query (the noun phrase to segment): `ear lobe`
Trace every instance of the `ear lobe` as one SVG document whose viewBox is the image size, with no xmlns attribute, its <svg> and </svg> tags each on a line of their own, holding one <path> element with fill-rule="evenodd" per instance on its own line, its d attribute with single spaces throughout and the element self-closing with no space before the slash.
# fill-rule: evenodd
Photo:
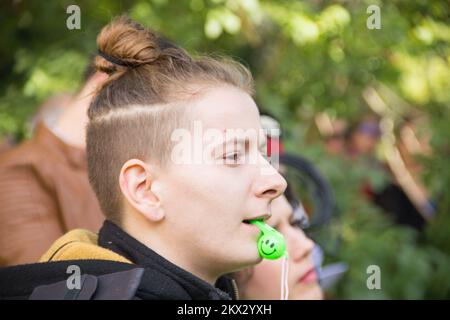
<svg viewBox="0 0 450 320">
<path fill-rule="evenodd" d="M 125 201 L 139 213 L 149 220 L 155 222 L 162 220 L 165 215 L 159 198 L 152 190 L 153 180 L 148 165 L 142 161 L 137 159 L 129 159 L 122 167 L 119 178 L 119 182 L 122 193 L 125 198 Z"/>
<path fill-rule="evenodd" d="M 149 214 L 148 218 L 153 221 L 161 221 L 163 218 L 164 220 L 165 214 L 163 207 L 162 209 L 160 202 L 159 202 L 158 206 L 151 208 L 153 209 L 149 211 Z"/>
</svg>

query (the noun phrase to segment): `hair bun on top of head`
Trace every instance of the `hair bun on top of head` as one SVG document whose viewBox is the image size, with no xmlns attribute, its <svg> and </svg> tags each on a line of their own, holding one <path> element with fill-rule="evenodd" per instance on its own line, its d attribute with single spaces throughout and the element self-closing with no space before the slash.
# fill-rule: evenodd
<svg viewBox="0 0 450 320">
<path fill-rule="evenodd" d="M 97 70 L 111 74 L 119 69 L 116 67 L 129 68 L 135 68 L 145 64 L 150 64 L 158 60 L 164 51 L 170 48 L 180 49 L 150 29 L 144 27 L 125 16 L 120 16 L 103 28 L 97 38 L 98 55 L 95 62 Z"/>
</svg>

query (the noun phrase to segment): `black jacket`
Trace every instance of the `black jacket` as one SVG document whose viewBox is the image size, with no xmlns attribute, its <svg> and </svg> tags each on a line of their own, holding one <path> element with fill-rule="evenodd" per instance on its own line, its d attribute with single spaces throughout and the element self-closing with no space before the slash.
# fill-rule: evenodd
<svg viewBox="0 0 450 320">
<path fill-rule="evenodd" d="M 142 280 L 142 284 L 137 293 L 138 297 L 144 299 L 199 299 L 228 300 L 232 297 L 236 299 L 233 289 L 234 284 L 230 278 L 222 277 L 214 287 L 205 281 L 184 270 L 165 259 L 152 250 L 135 239 L 111 222 L 106 220 L 99 233 L 98 245 L 113 251 L 125 257 L 138 265 L 143 267 L 145 271 Z"/>
<path fill-rule="evenodd" d="M 120 228 L 111 222 L 105 221 L 98 235 L 98 246 L 108 249 L 132 262 L 134 264 L 108 260 L 74 260 L 52 261 L 41 263 L 9 267 L 0 269 L 0 299 L 129 299 L 200 300 L 224 300 L 237 299 L 237 289 L 234 280 L 226 276 L 221 277 L 214 286 L 173 264 L 129 235 Z M 79 267 L 82 273 L 81 288 L 73 289 L 68 289 L 67 284 L 68 275 L 67 268 L 73 264 Z M 72 241 L 65 244 L 60 248 L 69 246 Z"/>
</svg>

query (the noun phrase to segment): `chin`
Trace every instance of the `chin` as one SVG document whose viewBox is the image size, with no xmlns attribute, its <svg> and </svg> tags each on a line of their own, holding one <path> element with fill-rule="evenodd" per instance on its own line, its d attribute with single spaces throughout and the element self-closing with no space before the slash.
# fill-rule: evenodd
<svg viewBox="0 0 450 320">
<path fill-rule="evenodd" d="M 299 288 L 296 291 L 289 294 L 289 300 L 323 300 L 324 297 L 323 292 L 321 288 L 318 283 L 314 284 L 313 284 Z"/>
<path fill-rule="evenodd" d="M 262 261 L 262 259 L 259 255 L 258 251 L 255 249 L 253 250 L 242 250 L 239 254 L 239 256 L 235 255 L 231 257 L 232 258 L 228 261 L 233 261 L 236 266 L 236 270 L 234 271 L 237 271 L 254 266 Z"/>
</svg>

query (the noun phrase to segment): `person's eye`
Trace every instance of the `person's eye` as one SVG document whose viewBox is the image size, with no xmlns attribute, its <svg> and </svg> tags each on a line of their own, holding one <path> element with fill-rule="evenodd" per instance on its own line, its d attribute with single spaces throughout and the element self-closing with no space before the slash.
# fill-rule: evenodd
<svg viewBox="0 0 450 320">
<path fill-rule="evenodd" d="M 232 152 L 234 153 L 227 154 L 223 156 L 224 161 L 225 159 L 225 164 L 232 165 L 238 165 L 240 160 L 240 154 L 237 152 Z"/>
<path fill-rule="evenodd" d="M 290 223 L 291 223 L 292 226 L 297 227 L 301 229 L 307 229 L 310 225 L 309 217 L 308 217 L 301 206 L 297 206 L 294 210 L 294 213 Z"/>
<path fill-rule="evenodd" d="M 293 220 L 291 223 L 292 226 L 297 227 L 303 230 L 308 228 L 310 224 L 309 223 L 309 219 L 306 217 L 301 217 L 303 218 Z"/>
<path fill-rule="evenodd" d="M 233 154 L 229 154 L 224 157 L 229 160 L 237 161 L 239 157 L 238 153 L 231 153 Z"/>
</svg>

